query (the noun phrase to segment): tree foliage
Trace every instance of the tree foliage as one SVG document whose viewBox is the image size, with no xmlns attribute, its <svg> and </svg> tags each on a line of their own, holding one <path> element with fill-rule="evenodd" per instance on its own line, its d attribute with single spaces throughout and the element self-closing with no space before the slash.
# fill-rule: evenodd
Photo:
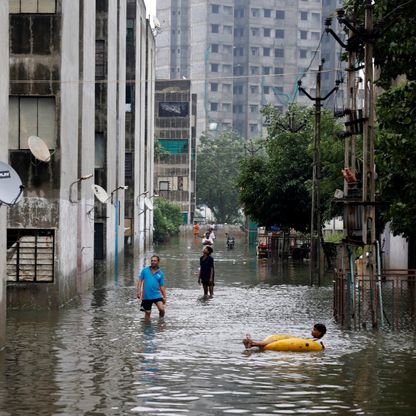
<svg viewBox="0 0 416 416">
<path fill-rule="evenodd" d="M 216 136 L 205 136 L 201 137 L 198 150 L 197 163 L 197 171 L 196 192 L 198 204 L 205 204 L 211 209 L 217 222 L 222 223 L 229 223 L 235 221 L 239 216 L 238 211 L 240 207 L 238 198 L 239 192 L 236 180 L 239 173 L 239 164 L 244 152 L 244 146 L 242 138 L 232 132 L 224 132 Z"/>
<path fill-rule="evenodd" d="M 154 242 L 163 242 L 168 241 L 170 237 L 179 233 L 179 228 L 182 223 L 182 215 L 180 207 L 176 204 L 169 201 L 161 197 L 156 199 L 154 213 L 154 231 L 153 238 Z"/>
<path fill-rule="evenodd" d="M 265 107 L 263 111 L 268 125 L 268 139 L 265 143 L 266 154 L 243 159 L 239 182 L 241 193 L 240 197 L 246 213 L 260 224 L 268 226 L 277 224 L 284 228 L 293 227 L 300 231 L 304 231 L 309 228 L 311 211 L 311 188 L 314 130 L 314 112 L 310 109 L 303 109 L 293 104 L 286 114 L 282 115 L 272 106 Z M 322 111 L 321 124 L 321 155 L 322 160 L 321 199 L 321 210 L 328 219 L 331 215 L 331 201 L 336 188 L 342 186 L 342 179 L 341 172 L 343 160 L 343 145 L 335 137 L 336 131 L 341 129 L 327 111 Z M 290 124 L 293 119 L 296 125 L 304 124 L 303 128 L 296 132 L 281 128 Z"/>
</svg>

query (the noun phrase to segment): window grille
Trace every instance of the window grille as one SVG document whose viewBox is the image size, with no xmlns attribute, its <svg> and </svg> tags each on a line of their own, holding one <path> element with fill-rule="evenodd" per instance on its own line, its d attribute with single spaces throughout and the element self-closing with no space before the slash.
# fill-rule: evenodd
<svg viewBox="0 0 416 416">
<path fill-rule="evenodd" d="M 7 229 L 7 281 L 21 283 L 50 283 L 54 281 L 55 231 L 50 229 L 35 229 L 31 230 L 25 229 Z"/>
</svg>

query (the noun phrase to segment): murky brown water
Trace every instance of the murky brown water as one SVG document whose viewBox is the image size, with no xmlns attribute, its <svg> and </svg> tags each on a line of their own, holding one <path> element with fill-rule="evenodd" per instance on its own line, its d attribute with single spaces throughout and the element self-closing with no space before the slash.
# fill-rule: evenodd
<svg viewBox="0 0 416 416">
<path fill-rule="evenodd" d="M 127 265 L 118 278 L 97 284 L 97 288 L 78 301 L 57 312 L 10 312 L 8 316 L 8 346 L 0 355 L 0 415 L 201 415 L 250 414 L 254 415 L 313 414 L 413 415 L 416 404 L 416 358 L 414 333 L 398 333 L 347 332 L 340 329 L 332 320 L 332 291 L 330 278 L 325 287 L 308 287 L 308 265 L 276 264 L 258 260 L 237 241 L 236 249 L 227 251 L 220 234 L 215 246 L 216 284 L 214 299 L 202 300 L 202 289 L 195 283 L 201 246 L 199 241 L 183 238 L 156 250 L 161 256 L 168 287 L 167 315 L 162 321 L 154 314 L 150 322 L 144 321 L 135 298 L 133 276 L 143 263 L 143 258 Z M 325 353 L 244 352 L 241 340 L 247 331 L 256 339 L 278 331 L 308 335 L 312 324 L 318 321 L 324 322 L 328 328 Z"/>
</svg>

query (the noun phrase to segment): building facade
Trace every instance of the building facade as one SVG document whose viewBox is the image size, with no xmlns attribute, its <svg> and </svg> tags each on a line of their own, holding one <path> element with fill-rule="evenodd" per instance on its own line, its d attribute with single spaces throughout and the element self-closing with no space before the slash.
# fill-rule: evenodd
<svg viewBox="0 0 416 416">
<path fill-rule="evenodd" d="M 0 351 L 6 343 L 6 306 L 7 302 L 6 291 L 6 249 L 7 227 L 7 207 L 1 204 L 0 209 Z M 9 69 L 8 65 L 0 65 L 0 125 L 3 127 L 0 130 L 0 160 L 7 163 L 8 159 L 7 147 L 8 139 L 8 129 L 9 83 Z M 9 52 L 9 4 L 8 0 L 0 0 L 0 54 L 7 63 Z"/>
<path fill-rule="evenodd" d="M 196 115 L 196 96 L 191 93 L 191 82 L 186 80 L 157 80 L 155 91 L 155 136 L 160 146 L 155 162 L 155 177 L 157 194 L 179 205 L 182 212 L 184 224 L 192 223 L 195 210 L 195 190 L 196 156 L 195 150 L 196 142 L 196 131 L 194 123 Z"/>
<path fill-rule="evenodd" d="M 0 265 L 7 273 L 7 305 L 13 308 L 57 308 L 92 286 L 97 265 L 105 265 L 106 269 L 117 268 L 124 252 L 125 233 L 126 149 L 126 102 L 128 3 L 135 3 L 135 19 L 140 22 L 135 33 L 133 46 L 137 71 L 134 75 L 145 86 L 135 90 L 136 107 L 132 116 L 140 127 L 134 133 L 134 140 L 140 144 L 132 148 L 130 180 L 133 194 L 139 195 L 143 180 L 143 189 L 153 172 L 154 42 L 153 34 L 149 26 L 143 1 L 113 0 L 81 1 L 68 0 L 10 1 L 9 15 L 3 0 L 0 4 L 0 18 L 10 21 L 9 42 L 3 42 L 9 36 L 1 36 L 1 52 L 10 51 L 10 68 L 0 79 L 0 105 L 4 105 L 5 81 L 10 70 L 10 80 L 7 84 L 7 111 L 2 111 L 0 118 L 8 117 L 8 138 L 0 141 L 0 157 L 17 171 L 25 188 L 22 201 L 8 209 L 7 232 L 7 240 L 0 242 L 1 255 L 7 251 L 6 267 L 3 259 Z M 139 247 L 139 233 L 143 234 L 143 241 L 151 242 L 152 216 L 149 212 L 143 225 L 135 221 L 135 244 Z M 28 136 L 39 136 L 49 151 L 50 158 L 40 159 L 28 143 Z M 0 207 L 0 226 L 4 225 L 5 213 Z M 107 191 L 100 194 L 94 184 Z M 138 209 L 131 216 L 138 219 Z"/>
<path fill-rule="evenodd" d="M 327 14 L 335 11 L 338 0 L 298 0 L 289 2 L 285 0 L 225 0 L 221 2 L 214 0 L 199 1 L 181 0 L 159 0 L 157 4 L 158 17 L 161 25 L 160 33 L 157 37 L 157 79 L 191 79 L 193 91 L 198 97 L 197 138 L 205 130 L 219 131 L 233 129 L 246 138 L 261 136 L 263 129 L 260 111 L 263 105 L 271 104 L 284 112 L 290 103 L 295 101 L 305 105 L 312 105 L 307 97 L 298 95 L 297 81 L 301 79 L 306 90 L 313 96 L 315 92 L 315 74 L 323 55 L 329 58 L 326 68 L 328 75 L 337 71 L 338 61 L 334 40 L 327 41 L 325 51 L 319 47 L 324 27 L 323 22 Z M 334 77 L 325 75 L 322 81 L 322 91 L 333 89 Z"/>
</svg>

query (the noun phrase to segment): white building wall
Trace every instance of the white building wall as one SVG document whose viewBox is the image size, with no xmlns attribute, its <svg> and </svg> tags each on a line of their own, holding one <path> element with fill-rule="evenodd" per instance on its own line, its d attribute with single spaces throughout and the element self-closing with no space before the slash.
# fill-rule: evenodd
<svg viewBox="0 0 416 416">
<path fill-rule="evenodd" d="M 79 149 L 80 170 L 79 177 L 94 173 L 95 143 L 94 139 L 95 135 L 95 23 L 96 13 L 95 2 L 87 1 L 83 3 L 83 13 L 82 66 L 82 82 L 80 89 L 82 95 L 80 101 L 82 110 L 80 115 L 81 131 L 81 139 Z M 94 197 L 91 186 L 94 181 L 92 177 L 91 179 L 80 182 L 80 192 L 78 204 L 78 277 L 77 281 L 78 291 L 81 293 L 93 285 L 94 241 L 94 223 L 92 211 L 88 213 L 94 206 Z"/>
<path fill-rule="evenodd" d="M 394 236 L 392 232 L 390 227 L 390 223 L 387 223 L 384 232 L 381 237 L 381 243 L 383 254 L 383 269 L 408 269 L 408 244 L 405 238 L 401 236 Z"/>
<path fill-rule="evenodd" d="M 6 220 L 7 208 L 1 205 L 0 210 L 0 351 L 6 343 L 6 235 L 7 225 Z M 9 66 L 4 64 L 0 66 L 0 124 L 2 127 L 0 130 L 0 160 L 7 163 L 8 159 L 8 127 L 9 83 Z M 9 61 L 9 0 L 0 0 L 0 55 L 5 63 Z"/>
<path fill-rule="evenodd" d="M 59 224 L 56 236 L 56 275 L 58 279 L 60 302 L 70 299 L 75 295 L 77 271 L 77 232 L 74 232 L 74 220 L 77 216 L 78 212 L 77 204 L 71 203 L 69 195 L 71 184 L 78 179 L 78 122 L 79 88 L 78 84 L 79 68 L 79 1 L 62 0 L 62 26 L 61 85 L 60 141 L 61 163 L 60 177 Z"/>
</svg>

